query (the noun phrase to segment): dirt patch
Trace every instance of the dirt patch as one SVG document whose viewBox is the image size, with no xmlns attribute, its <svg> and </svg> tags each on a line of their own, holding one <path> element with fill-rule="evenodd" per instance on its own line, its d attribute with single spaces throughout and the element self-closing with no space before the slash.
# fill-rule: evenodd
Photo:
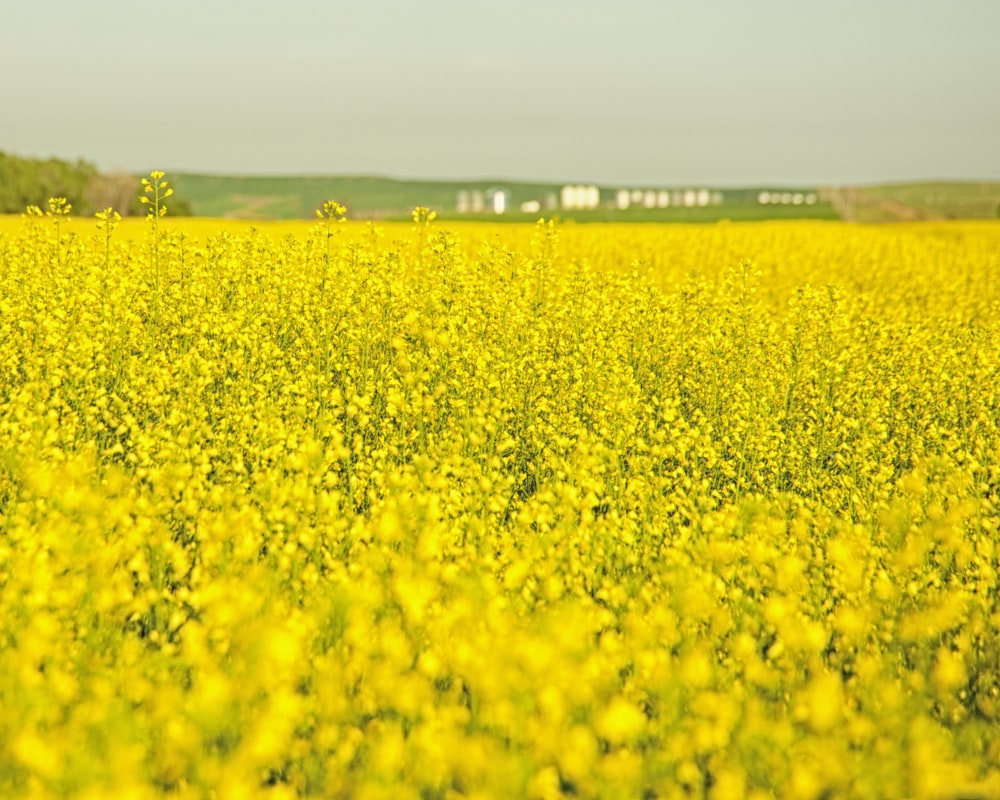
<svg viewBox="0 0 1000 800">
<path fill-rule="evenodd" d="M 863 189 L 856 187 L 840 187 L 831 191 L 830 200 L 836 211 L 843 220 L 853 222 L 888 222 L 939 221 L 949 218 L 948 215 L 924 208 L 910 205 L 899 200 L 873 197 Z"/>
<path fill-rule="evenodd" d="M 233 195 L 231 199 L 233 203 L 240 206 L 222 215 L 228 219 L 259 220 L 275 219 L 274 213 L 267 213 L 266 209 L 284 200 L 282 196 L 242 195 Z"/>
</svg>

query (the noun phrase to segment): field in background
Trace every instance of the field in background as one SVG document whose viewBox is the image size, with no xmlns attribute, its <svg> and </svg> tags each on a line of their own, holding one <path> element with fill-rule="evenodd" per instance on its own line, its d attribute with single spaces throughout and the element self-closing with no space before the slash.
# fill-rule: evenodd
<svg viewBox="0 0 1000 800">
<path fill-rule="evenodd" d="M 801 219 L 836 219 L 837 215 L 830 203 L 821 201 L 811 206 L 779 206 L 758 204 L 757 197 L 760 191 L 780 191 L 780 187 L 724 189 L 727 202 L 722 206 L 693 207 L 643 208 L 637 205 L 623 211 L 605 206 L 613 200 L 616 187 L 603 187 L 601 208 L 587 211 L 560 209 L 558 205 L 546 206 L 545 202 L 559 197 L 561 184 L 529 183 L 494 180 L 472 181 L 408 181 L 379 177 L 255 177 L 211 176 L 181 173 L 172 177 L 179 196 L 189 201 L 195 215 L 247 219 L 310 219 L 325 199 L 334 198 L 348 207 L 350 217 L 358 219 L 406 220 L 415 206 L 432 208 L 441 219 L 466 219 L 487 221 L 534 222 L 540 217 L 570 219 L 581 221 L 644 221 L 711 222 L 720 220 Z M 456 199 L 460 191 L 484 193 L 495 187 L 505 188 L 510 194 L 510 210 L 502 216 L 485 213 L 460 214 L 456 210 Z M 519 206 L 526 201 L 538 201 L 542 207 L 537 211 L 522 213 Z"/>
<path fill-rule="evenodd" d="M 635 205 L 625 211 L 607 207 L 618 187 L 602 187 L 602 208 L 589 211 L 569 211 L 543 204 L 539 212 L 521 213 L 522 202 L 557 198 L 562 185 L 491 180 L 465 182 L 449 181 L 409 181 L 378 177 L 256 177 L 214 176 L 182 173 L 173 177 L 179 195 L 191 203 L 192 211 L 199 216 L 251 219 L 310 219 L 323 201 L 332 197 L 346 205 L 353 219 L 405 220 L 414 206 L 432 207 L 442 219 L 451 218 L 529 222 L 554 216 L 583 222 L 602 221 L 628 222 L 633 221 L 701 222 L 779 219 L 838 219 L 866 222 L 993 218 L 1000 216 L 1000 183 L 930 182 L 818 188 L 748 187 L 721 189 L 726 199 L 722 206 L 646 208 Z M 484 192 L 499 186 L 510 191 L 510 210 L 502 217 L 490 214 L 457 214 L 455 200 L 460 191 Z M 760 192 L 817 191 L 820 201 L 813 205 L 763 205 L 758 202 Z"/>
<path fill-rule="evenodd" d="M 450 182 L 406 181 L 380 177 L 250 177 L 210 176 L 180 173 L 172 177 L 178 193 L 190 201 L 195 214 L 202 216 L 250 219 L 311 219 L 325 200 L 333 198 L 347 206 L 352 217 L 364 219 L 409 219 L 411 209 L 418 206 L 430 207 L 442 214 L 448 209 L 454 209 L 459 188 L 471 188 L 484 191 L 500 183 L 487 181 L 460 184 Z M 559 191 L 559 186 L 546 184 L 511 184 L 515 189 L 515 202 Z"/>
<path fill-rule="evenodd" d="M 938 182 L 895 183 L 854 187 L 844 187 L 830 190 L 828 196 L 840 217 L 847 221 L 874 223 L 906 221 L 927 221 L 957 219 L 994 219 L 1000 217 L 1000 182 Z"/>
</svg>

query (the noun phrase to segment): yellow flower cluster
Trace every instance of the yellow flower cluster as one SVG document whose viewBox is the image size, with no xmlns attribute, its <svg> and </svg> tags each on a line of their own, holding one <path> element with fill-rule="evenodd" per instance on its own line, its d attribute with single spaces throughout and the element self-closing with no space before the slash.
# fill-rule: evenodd
<svg viewBox="0 0 1000 800">
<path fill-rule="evenodd" d="M 68 206 L 0 223 L 0 796 L 38 798 L 619 798 L 1000 797 L 1000 292 L 1000 225 L 983 223 L 864 228 L 834 224 L 778 223 L 700 227 L 447 225 L 419 209 L 412 224 L 341 224 L 343 206 L 326 204 L 313 225 L 243 226 L 162 218 L 160 173 L 146 186 L 155 225 L 100 214 L 96 224 L 67 218 Z"/>
</svg>

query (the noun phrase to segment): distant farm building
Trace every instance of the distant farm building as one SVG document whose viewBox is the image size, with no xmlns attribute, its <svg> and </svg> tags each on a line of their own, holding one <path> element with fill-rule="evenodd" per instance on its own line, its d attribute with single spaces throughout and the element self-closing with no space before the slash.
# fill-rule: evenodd
<svg viewBox="0 0 1000 800">
<path fill-rule="evenodd" d="M 496 187 L 485 190 L 459 190 L 456 195 L 456 213 L 483 213 L 504 214 L 511 208 L 511 196 L 508 190 Z"/>
<path fill-rule="evenodd" d="M 477 190 L 458 190 L 456 197 L 456 213 L 482 213 L 486 207 L 486 198 L 484 192 Z"/>
<path fill-rule="evenodd" d="M 564 185 L 560 193 L 560 206 L 566 210 L 589 210 L 596 209 L 600 202 L 600 192 L 598 187 L 593 185 Z"/>
<path fill-rule="evenodd" d="M 511 204 L 511 196 L 509 191 L 505 189 L 495 187 L 486 190 L 486 204 L 488 211 L 498 215 L 506 213 Z"/>
</svg>

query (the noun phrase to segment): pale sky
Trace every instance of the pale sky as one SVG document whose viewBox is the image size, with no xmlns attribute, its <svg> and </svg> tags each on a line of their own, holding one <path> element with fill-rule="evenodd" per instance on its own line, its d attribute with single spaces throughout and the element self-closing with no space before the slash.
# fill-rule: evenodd
<svg viewBox="0 0 1000 800">
<path fill-rule="evenodd" d="M 20 0 L 0 12 L 0 150 L 24 155 L 84 158 L 103 168 L 252 174 L 379 174 L 407 178 L 494 178 L 632 184 L 850 183 L 933 178 L 1000 179 L 1000 0 L 602 0 L 499 0 L 493 4 L 452 0 L 343 2 L 339 0 L 102 0 Z"/>
</svg>

